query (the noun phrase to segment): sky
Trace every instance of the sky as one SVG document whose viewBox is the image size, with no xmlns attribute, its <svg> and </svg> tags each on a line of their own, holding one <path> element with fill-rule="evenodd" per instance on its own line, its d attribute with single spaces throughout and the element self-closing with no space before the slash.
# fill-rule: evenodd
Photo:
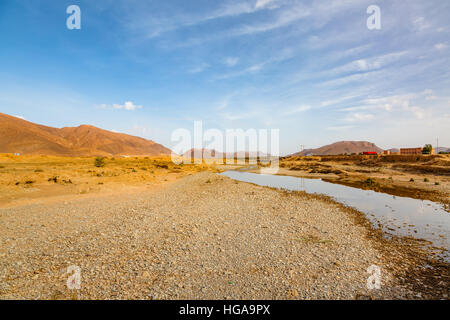
<svg viewBox="0 0 450 320">
<path fill-rule="evenodd" d="M 361 140 L 373 142 L 382 148 L 415 147 L 430 143 L 450 148 L 450 0 L 391 0 L 387 1 L 365 0 L 316 1 L 284 0 L 228 0 L 218 1 L 202 0 L 178 1 L 98 0 L 94 1 L 60 0 L 0 0 L 0 112 L 21 117 L 29 121 L 56 127 L 75 126 L 89 124 L 105 129 L 149 138 L 170 148 L 177 142 L 171 141 L 171 133 L 178 128 L 193 130 L 194 121 L 202 121 L 205 129 L 280 129 L 280 153 L 287 154 L 343 140 Z M 81 29 L 68 30 L 66 8 L 71 5 L 78 5 L 81 11 Z M 371 4 L 380 7 L 381 29 L 367 28 L 367 9 Z"/>
</svg>

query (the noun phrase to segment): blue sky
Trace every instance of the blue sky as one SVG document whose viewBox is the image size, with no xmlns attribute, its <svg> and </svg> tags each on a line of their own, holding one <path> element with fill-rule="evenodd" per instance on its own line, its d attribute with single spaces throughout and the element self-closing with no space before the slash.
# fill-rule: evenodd
<svg viewBox="0 0 450 320">
<path fill-rule="evenodd" d="M 176 143 L 170 141 L 171 132 L 178 128 L 193 129 L 193 120 L 203 120 L 204 128 L 280 128 L 282 154 L 298 151 L 301 145 L 310 148 L 342 140 L 368 140 L 384 148 L 408 146 L 413 147 L 435 142 L 438 136 L 440 146 L 450 146 L 450 0 L 369 1 L 361 0 L 328 1 L 262 0 L 236 1 L 132 1 L 80 1 L 49 1 L 1 0 L 0 5 L 0 112 L 23 117 L 30 121 L 57 127 L 91 124 L 103 128 L 145 137 L 171 147 Z M 66 25 L 66 8 L 73 3 L 81 8 L 81 30 L 67 30 Z M 366 25 L 368 5 L 377 4 L 381 10 L 381 30 L 369 30 Z"/>
</svg>

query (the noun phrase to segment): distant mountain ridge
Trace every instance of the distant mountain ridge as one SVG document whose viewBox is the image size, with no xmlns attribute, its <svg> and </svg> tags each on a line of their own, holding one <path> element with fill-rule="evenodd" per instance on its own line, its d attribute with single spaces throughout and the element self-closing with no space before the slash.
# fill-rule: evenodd
<svg viewBox="0 0 450 320">
<path fill-rule="evenodd" d="M 37 124 L 12 116 L 0 113 L 0 153 L 42 154 L 47 155 L 72 156 L 98 156 L 121 155 L 167 155 L 171 153 L 171 150 L 153 141 L 138 137 L 125 134 L 108 131 L 89 125 L 81 125 L 77 127 L 65 127 L 60 129 Z"/>
<path fill-rule="evenodd" d="M 319 148 L 313 149 L 306 149 L 300 152 L 292 154 L 292 156 L 318 155 L 331 155 L 348 154 L 364 152 L 375 152 L 379 153 L 384 150 L 380 148 L 373 143 L 365 141 L 340 141 L 335 143 L 323 146 Z"/>
<path fill-rule="evenodd" d="M 443 152 L 450 152 L 450 148 L 444 147 L 438 147 L 440 148 L 436 148 L 438 149 L 434 151 L 438 152 L 436 153 Z"/>
</svg>

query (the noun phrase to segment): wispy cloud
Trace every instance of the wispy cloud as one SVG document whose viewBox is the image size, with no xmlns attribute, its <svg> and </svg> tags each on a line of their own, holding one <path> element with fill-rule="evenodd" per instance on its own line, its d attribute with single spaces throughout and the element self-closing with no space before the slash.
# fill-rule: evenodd
<svg viewBox="0 0 450 320">
<path fill-rule="evenodd" d="M 291 115 L 301 113 L 310 110 L 312 107 L 309 105 L 302 105 L 288 109 L 285 113 L 284 111 L 284 115 Z"/>
<path fill-rule="evenodd" d="M 227 79 L 245 75 L 259 72 L 260 71 L 267 66 L 271 64 L 281 62 L 289 59 L 294 56 L 294 52 L 290 48 L 286 48 L 281 50 L 275 55 L 266 60 L 249 66 L 240 70 L 235 71 L 216 76 L 215 79 Z"/>
<path fill-rule="evenodd" d="M 332 69 L 329 73 L 336 74 L 348 73 L 359 72 L 366 72 L 374 70 L 380 69 L 400 59 L 406 55 L 408 51 L 403 51 L 399 52 L 395 52 L 378 56 L 365 59 L 359 59 L 352 62 L 336 68 Z"/>
<path fill-rule="evenodd" d="M 237 57 L 228 57 L 224 59 L 223 62 L 226 66 L 231 67 L 235 66 L 239 61 L 239 58 Z"/>
<path fill-rule="evenodd" d="M 371 120 L 375 117 L 374 116 L 373 114 L 357 113 L 352 113 L 354 114 L 349 115 L 345 120 L 349 122 L 362 122 L 366 121 Z"/>
<path fill-rule="evenodd" d="M 333 126 L 327 127 L 327 130 L 332 131 L 342 131 L 351 129 L 355 127 L 356 126 L 348 125 L 346 126 Z"/>
<path fill-rule="evenodd" d="M 137 105 L 135 104 L 131 101 L 127 101 L 123 104 L 114 104 L 111 106 L 104 104 L 101 105 L 101 108 L 106 109 L 121 109 L 129 111 L 134 111 L 134 110 L 143 108 L 142 105 Z"/>
<path fill-rule="evenodd" d="M 192 68 L 187 71 L 192 74 L 200 73 L 204 71 L 211 66 L 207 63 L 203 63 L 199 65 Z"/>
</svg>

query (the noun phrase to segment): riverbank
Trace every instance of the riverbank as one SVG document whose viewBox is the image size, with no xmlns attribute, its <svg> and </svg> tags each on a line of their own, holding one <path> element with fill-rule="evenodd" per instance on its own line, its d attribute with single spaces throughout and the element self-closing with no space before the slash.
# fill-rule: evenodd
<svg viewBox="0 0 450 320">
<path fill-rule="evenodd" d="M 442 203 L 450 212 L 450 156 L 446 155 L 432 156 L 397 156 L 327 156 L 305 157 L 288 157 L 280 159 L 280 167 L 278 174 L 298 177 L 315 178 L 320 178 L 325 181 L 368 190 L 372 190 L 387 193 L 392 195 L 432 201 Z M 259 173 L 259 169 L 255 169 L 248 172 Z"/>
<path fill-rule="evenodd" d="M 121 195 L 100 196 L 96 198 L 71 200 L 46 204 L 36 204 L 0 209 L 0 299 L 7 299 L 245 299 L 391 299 L 448 298 L 448 266 L 424 260 L 426 255 L 413 240 L 396 239 L 389 241 L 380 236 L 377 230 L 373 229 L 361 213 L 334 202 L 328 198 L 299 192 L 286 192 L 235 181 L 210 172 L 202 172 L 181 178 L 160 188 Z M 73 292 L 66 288 L 67 268 L 73 264 L 81 268 L 81 290 Z M 381 268 L 381 290 L 367 289 L 368 268 L 373 265 Z M 427 262 L 432 263 L 433 269 L 422 267 Z"/>
</svg>

